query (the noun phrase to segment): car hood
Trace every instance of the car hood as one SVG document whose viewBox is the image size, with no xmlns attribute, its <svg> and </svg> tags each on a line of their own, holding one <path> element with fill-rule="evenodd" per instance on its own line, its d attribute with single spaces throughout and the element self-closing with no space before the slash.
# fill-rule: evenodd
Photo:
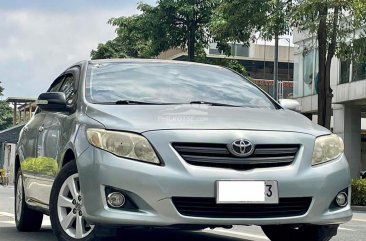
<svg viewBox="0 0 366 241">
<path fill-rule="evenodd" d="M 196 105 L 109 105 L 89 104 L 86 110 L 86 114 L 91 118 L 101 123 L 106 129 L 115 130 L 122 130 L 142 133 L 148 131 L 174 129 L 232 129 L 271 131 L 280 131 L 306 133 L 316 136 L 323 135 L 330 133 L 327 129 L 315 124 L 301 114 L 288 110 L 281 109 L 276 110 L 256 108 Z"/>
</svg>

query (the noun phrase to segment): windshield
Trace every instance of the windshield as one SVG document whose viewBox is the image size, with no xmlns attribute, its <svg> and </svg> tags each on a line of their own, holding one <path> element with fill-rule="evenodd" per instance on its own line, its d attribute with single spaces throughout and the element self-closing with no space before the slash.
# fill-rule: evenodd
<svg viewBox="0 0 366 241">
<path fill-rule="evenodd" d="M 274 109 L 275 107 L 269 98 L 256 87 L 239 75 L 227 69 L 206 65 L 179 63 L 149 62 L 120 62 L 114 63 L 90 64 L 86 86 L 86 97 L 89 102 L 99 104 L 112 103 L 139 103 L 170 104 L 203 103 L 219 103 L 225 105 L 266 108 Z"/>
</svg>

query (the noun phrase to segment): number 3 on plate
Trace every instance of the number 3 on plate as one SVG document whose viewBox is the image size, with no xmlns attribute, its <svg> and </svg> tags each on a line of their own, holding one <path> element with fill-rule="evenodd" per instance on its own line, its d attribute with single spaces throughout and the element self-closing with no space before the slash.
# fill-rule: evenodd
<svg viewBox="0 0 366 241">
<path fill-rule="evenodd" d="M 272 185 L 266 185 L 266 195 L 267 197 L 271 197 L 273 193 L 272 192 Z"/>
</svg>

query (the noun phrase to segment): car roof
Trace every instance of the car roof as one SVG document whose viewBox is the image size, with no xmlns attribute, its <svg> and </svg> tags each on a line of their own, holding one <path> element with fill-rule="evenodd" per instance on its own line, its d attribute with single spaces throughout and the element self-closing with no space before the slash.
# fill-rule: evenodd
<svg viewBox="0 0 366 241">
<path fill-rule="evenodd" d="M 124 59 L 105 59 L 89 60 L 88 63 L 93 64 L 112 63 L 159 63 L 172 64 L 189 65 L 208 66 L 212 67 L 221 68 L 222 70 L 222 67 L 218 66 L 200 63 L 195 62 L 183 61 L 172 60 L 152 59 L 140 59 L 126 58 Z"/>
</svg>

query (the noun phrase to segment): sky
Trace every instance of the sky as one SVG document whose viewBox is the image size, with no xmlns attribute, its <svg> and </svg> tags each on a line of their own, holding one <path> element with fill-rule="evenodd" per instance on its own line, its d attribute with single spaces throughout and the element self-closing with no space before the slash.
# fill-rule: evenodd
<svg viewBox="0 0 366 241">
<path fill-rule="evenodd" d="M 36 97 L 41 93 L 46 91 L 55 78 L 69 66 L 78 61 L 90 58 L 90 51 L 96 48 L 98 44 L 115 37 L 115 28 L 106 23 L 112 17 L 128 16 L 138 12 L 136 8 L 140 0 L 31 0 L 0 0 L 0 80 L 5 89 L 1 98 L 14 97 Z M 154 4 L 156 0 L 144 0 L 145 3 Z"/>
</svg>

